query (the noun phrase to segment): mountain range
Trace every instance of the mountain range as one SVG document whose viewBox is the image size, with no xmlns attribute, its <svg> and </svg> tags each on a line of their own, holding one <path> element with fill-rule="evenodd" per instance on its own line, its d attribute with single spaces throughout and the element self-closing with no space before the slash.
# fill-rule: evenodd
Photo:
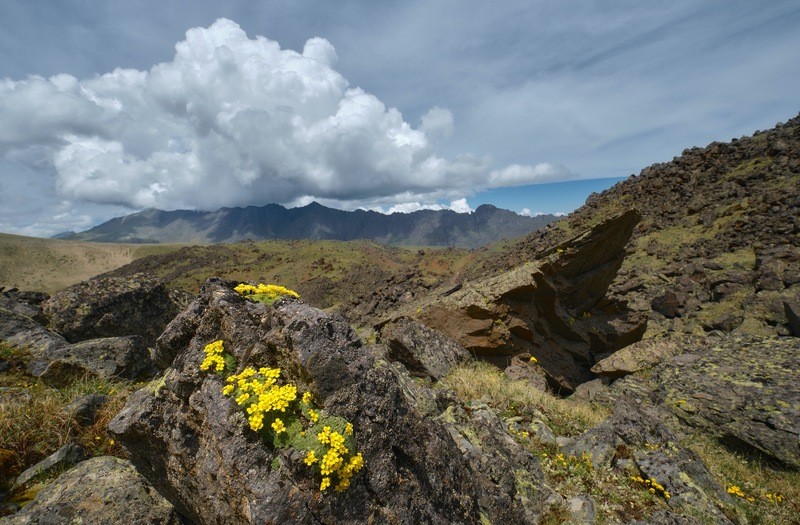
<svg viewBox="0 0 800 525">
<path fill-rule="evenodd" d="M 59 234 L 56 238 L 102 242 L 149 243 L 227 243 L 245 240 L 298 239 L 345 241 L 367 239 L 389 245 L 477 247 L 506 238 L 522 236 L 543 227 L 557 219 L 555 215 L 525 216 L 489 205 L 479 206 L 473 213 L 459 213 L 449 210 L 422 210 L 409 213 L 384 214 L 365 210 L 345 211 L 329 208 L 314 202 L 306 206 L 288 209 L 275 203 L 260 207 L 224 208 L 212 212 L 183 210 L 167 211 L 152 209 L 113 219 L 81 233 L 70 232 Z"/>
</svg>

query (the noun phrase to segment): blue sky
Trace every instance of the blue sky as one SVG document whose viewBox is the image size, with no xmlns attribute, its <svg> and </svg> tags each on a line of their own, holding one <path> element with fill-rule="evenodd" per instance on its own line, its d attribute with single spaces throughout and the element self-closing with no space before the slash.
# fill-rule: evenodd
<svg viewBox="0 0 800 525">
<path fill-rule="evenodd" d="M 795 1 L 658 2 L 622 1 L 460 1 L 186 0 L 165 1 L 4 0 L 0 20 L 0 231 L 41 236 L 87 227 L 146 207 L 207 209 L 277 202 L 294 207 L 315 200 L 333 207 L 405 211 L 438 205 L 464 211 L 485 203 L 529 213 L 571 212 L 589 195 L 653 163 L 669 161 L 686 148 L 746 135 L 797 115 L 800 76 L 800 5 Z"/>
</svg>

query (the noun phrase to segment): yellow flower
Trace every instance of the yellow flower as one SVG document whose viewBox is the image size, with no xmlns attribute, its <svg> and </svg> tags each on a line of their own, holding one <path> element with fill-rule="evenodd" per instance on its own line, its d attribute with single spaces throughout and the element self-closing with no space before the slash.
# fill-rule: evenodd
<svg viewBox="0 0 800 525">
<path fill-rule="evenodd" d="M 304 460 L 305 464 L 309 466 L 317 462 L 319 460 L 318 459 L 315 455 L 314 451 L 312 450 L 313 451 L 308 451 L 308 452 Z"/>
<path fill-rule="evenodd" d="M 274 421 L 271 426 L 277 435 L 278 434 L 279 434 L 286 431 L 286 428 L 284 424 L 281 419 L 277 418 Z"/>
<path fill-rule="evenodd" d="M 309 419 L 310 419 L 312 423 L 317 423 L 319 419 L 319 415 L 318 414 L 315 410 L 311 409 L 309 409 Z"/>
<path fill-rule="evenodd" d="M 302 402 L 305 404 L 310 404 L 312 401 L 312 396 L 311 392 L 306 391 L 303 395 L 302 398 Z"/>
<path fill-rule="evenodd" d="M 226 396 L 232 394 L 235 388 L 234 385 L 231 384 L 225 385 L 222 390 L 222 394 Z"/>
<path fill-rule="evenodd" d="M 345 433 L 348 435 L 352 435 L 353 433 L 353 427 L 352 423 L 348 422 L 345 427 Z"/>
<path fill-rule="evenodd" d="M 330 486 L 331 482 L 330 477 L 323 477 L 320 486 L 320 490 L 323 491 L 327 489 Z"/>
<path fill-rule="evenodd" d="M 533 364 L 536 364 L 538 361 L 536 357 L 532 356 L 529 358 L 529 362 Z"/>
</svg>

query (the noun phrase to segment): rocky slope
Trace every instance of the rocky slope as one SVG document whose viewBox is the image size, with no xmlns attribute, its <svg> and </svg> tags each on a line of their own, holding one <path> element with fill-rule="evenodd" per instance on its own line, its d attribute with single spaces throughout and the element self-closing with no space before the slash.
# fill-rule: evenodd
<svg viewBox="0 0 800 525">
<path fill-rule="evenodd" d="M 704 148 L 693 147 L 668 163 L 657 164 L 599 194 L 591 195 L 586 204 L 563 220 L 517 242 L 472 272 L 483 274 L 507 270 L 535 258 L 587 228 L 626 209 L 637 209 L 643 217 L 627 249 L 627 258 L 611 287 L 611 296 L 628 302 L 633 309 L 649 314 L 649 337 L 668 332 L 703 334 L 715 330 L 757 335 L 797 335 L 797 313 L 800 303 L 800 116 L 772 129 L 725 143 L 715 142 Z"/>
<path fill-rule="evenodd" d="M 34 465 L 17 461 L 26 440 L 0 429 L 0 469 L 12 498 L 23 498 L 41 479 L 52 479 L 24 510 L 9 501 L 0 524 L 56 522 L 59 516 L 95 524 L 128 516 L 131 523 L 398 523 L 607 523 L 702 524 L 796 523 L 800 510 L 800 394 L 796 381 L 799 351 L 797 295 L 798 118 L 777 129 L 729 144 L 690 150 L 670 164 L 656 166 L 592 199 L 572 217 L 499 253 L 484 252 L 458 274 L 425 283 L 417 271 L 393 273 L 351 315 L 371 328 L 359 336 L 345 318 L 286 296 L 270 303 L 249 300 L 234 289 L 241 280 L 209 279 L 191 302 L 144 275 L 104 277 L 53 295 L 3 293 L 0 314 L 0 381 L 0 414 L 33 400 L 32 376 L 63 391 L 91 377 L 156 378 L 136 389 L 108 426 L 109 442 L 122 444 L 130 463 L 106 457 L 82 461 L 85 454 L 70 442 Z M 102 396 L 76 401 L 69 417 L 89 418 Z"/>
<path fill-rule="evenodd" d="M 274 239 L 352 240 L 367 239 L 391 245 L 477 247 L 502 239 L 520 236 L 542 227 L 556 219 L 553 215 L 527 217 L 489 205 L 482 205 L 472 213 L 458 213 L 448 210 L 425 210 L 408 213 L 383 214 L 372 211 L 342 211 L 312 203 L 303 207 L 288 209 L 276 204 L 261 207 L 225 208 L 212 212 L 189 211 L 185 210 L 169 211 L 151 209 L 114 219 L 81 233 L 61 234 L 59 238 L 103 242 L 178 243 L 213 243 Z"/>
</svg>

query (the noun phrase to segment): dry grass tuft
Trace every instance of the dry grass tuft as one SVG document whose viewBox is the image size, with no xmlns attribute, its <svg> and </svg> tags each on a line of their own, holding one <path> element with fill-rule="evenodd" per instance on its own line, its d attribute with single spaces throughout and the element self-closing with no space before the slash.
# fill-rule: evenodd
<svg viewBox="0 0 800 525">
<path fill-rule="evenodd" d="M 557 398 L 549 394 L 532 388 L 528 382 L 521 380 L 510 380 L 496 367 L 487 363 L 476 361 L 454 368 L 448 376 L 441 381 L 443 385 L 453 390 L 464 401 L 482 401 L 503 414 L 514 415 L 535 414 L 540 413 L 546 418 L 553 431 L 560 435 L 576 435 L 604 420 L 609 414 L 607 410 L 580 401 Z"/>
</svg>

